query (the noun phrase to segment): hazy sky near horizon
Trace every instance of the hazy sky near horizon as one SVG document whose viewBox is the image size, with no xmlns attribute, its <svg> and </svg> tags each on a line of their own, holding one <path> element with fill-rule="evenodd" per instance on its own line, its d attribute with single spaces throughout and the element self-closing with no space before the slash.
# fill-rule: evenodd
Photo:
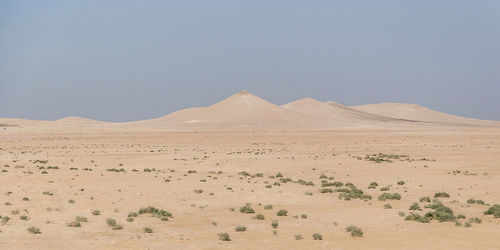
<svg viewBox="0 0 500 250">
<path fill-rule="evenodd" d="M 305 97 L 351 105 L 385 102 L 415 103 L 440 111 L 473 118 L 500 120 L 500 1 L 462 1 L 454 0 L 432 1 L 259 1 L 208 1 L 0 1 L 0 117 L 54 120 L 69 116 L 78 116 L 107 121 L 131 121 L 158 117 L 183 108 L 210 105 L 244 89 L 276 104 L 282 104 Z"/>
</svg>

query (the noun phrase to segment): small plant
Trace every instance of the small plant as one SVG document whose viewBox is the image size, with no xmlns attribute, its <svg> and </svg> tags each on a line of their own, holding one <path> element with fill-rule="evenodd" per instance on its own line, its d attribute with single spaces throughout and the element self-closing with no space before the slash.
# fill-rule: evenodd
<svg viewBox="0 0 500 250">
<path fill-rule="evenodd" d="M 75 202 L 75 201 L 71 199 L 67 201 L 69 202 L 67 203 L 74 204 Z"/>
<path fill-rule="evenodd" d="M 22 221 L 23 220 L 29 221 L 30 219 L 28 216 L 24 215 L 23 215 L 19 217 Z"/>
<path fill-rule="evenodd" d="M 92 212 L 92 216 L 93 215 L 97 216 L 101 214 L 101 211 L 99 210 L 93 210 Z"/>
<path fill-rule="evenodd" d="M 495 219 L 496 218 L 500 218 L 500 204 L 496 204 L 492 206 L 489 209 L 484 212 L 485 215 L 493 215 Z"/>
<path fill-rule="evenodd" d="M 220 240 L 223 241 L 231 241 L 229 234 L 225 233 L 219 233 L 218 235 Z"/>
<path fill-rule="evenodd" d="M 405 220 L 411 221 L 415 221 L 423 223 L 430 223 L 430 219 L 426 217 L 424 217 L 420 215 L 415 213 L 412 213 L 406 217 Z"/>
<path fill-rule="evenodd" d="M 107 225 L 112 227 L 117 225 L 117 223 L 115 219 L 109 218 L 107 220 L 106 218 L 106 223 Z"/>
<path fill-rule="evenodd" d="M 87 217 L 81 216 L 77 216 L 75 219 L 75 221 L 82 222 L 88 222 L 88 221 Z"/>
<path fill-rule="evenodd" d="M 295 240 L 302 240 L 303 238 L 300 234 L 296 234 L 295 236 Z"/>
<path fill-rule="evenodd" d="M 421 210 L 421 208 L 420 208 L 418 203 L 414 202 L 416 203 L 414 203 L 410 206 L 409 210 Z"/>
<path fill-rule="evenodd" d="M 66 226 L 71 227 L 81 227 L 81 225 L 79 221 L 73 221 L 66 224 L 68 225 Z"/>
<path fill-rule="evenodd" d="M 363 237 L 363 234 L 362 229 L 355 226 L 354 226 L 350 225 L 352 226 L 346 227 L 346 231 L 351 233 L 351 237 Z"/>
<path fill-rule="evenodd" d="M 265 204 L 264 209 L 269 210 L 273 209 L 273 206 L 269 204 L 270 205 L 266 205 Z"/>
<path fill-rule="evenodd" d="M 277 216 L 287 216 L 288 211 L 286 210 L 280 210 L 277 212 Z"/>
<path fill-rule="evenodd" d="M 249 206 L 244 206 L 242 207 L 241 207 L 239 211 L 241 212 L 239 213 L 253 213 L 255 212 L 254 209 Z"/>
<path fill-rule="evenodd" d="M 29 198 L 27 197 L 23 197 L 23 199 L 21 200 L 25 201 L 29 201 Z"/>
<path fill-rule="evenodd" d="M 431 202 L 431 200 L 427 195 L 426 197 L 422 197 L 420 198 L 420 202 Z"/>
<path fill-rule="evenodd" d="M 403 181 L 398 181 L 397 184 L 399 185 L 403 185 L 406 183 Z"/>
<path fill-rule="evenodd" d="M 254 217 L 258 220 L 265 220 L 265 219 L 264 215 L 260 214 L 259 214 Z"/>
<path fill-rule="evenodd" d="M 443 192 L 437 192 L 439 193 L 435 193 L 434 198 L 448 198 L 451 196 L 447 193 Z"/>
<path fill-rule="evenodd" d="M 384 207 L 386 209 L 390 209 L 393 207 L 389 204 L 385 204 Z"/>
<path fill-rule="evenodd" d="M 27 231 L 33 234 L 41 234 L 41 232 L 39 228 L 32 226 L 28 228 Z"/>
<path fill-rule="evenodd" d="M 277 221 L 273 221 L 271 224 L 271 225 L 275 230 L 279 225 L 279 223 Z"/>
<path fill-rule="evenodd" d="M 384 201 L 387 200 L 399 200 L 401 199 L 401 195 L 397 193 L 389 194 L 391 193 L 385 193 L 381 194 L 378 198 L 378 200 Z"/>
<path fill-rule="evenodd" d="M 153 230 L 149 227 L 144 227 L 143 230 L 144 233 L 153 233 Z"/>
<path fill-rule="evenodd" d="M 246 226 L 237 226 L 235 229 L 236 232 L 242 232 L 246 231 L 247 227 L 246 229 Z"/>
<path fill-rule="evenodd" d="M 314 233 L 313 236 L 312 234 L 313 240 L 322 240 L 322 235 L 318 233 Z"/>
</svg>

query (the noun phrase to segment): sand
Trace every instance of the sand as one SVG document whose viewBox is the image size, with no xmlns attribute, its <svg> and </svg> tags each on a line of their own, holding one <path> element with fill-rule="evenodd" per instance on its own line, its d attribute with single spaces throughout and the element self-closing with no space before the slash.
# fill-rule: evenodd
<svg viewBox="0 0 500 250">
<path fill-rule="evenodd" d="M 437 121 L 410 122 L 398 117 L 380 118 L 380 114 L 359 113 L 351 118 L 347 115 L 353 108 L 340 106 L 343 113 L 336 116 L 324 103 L 305 99 L 307 105 L 320 106 L 324 112 L 304 113 L 305 108 L 294 105 L 277 106 L 247 93 L 240 93 L 227 100 L 209 107 L 182 111 L 157 119 L 127 123 L 104 123 L 74 118 L 61 121 L 31 121 L 16 119 L 1 119 L 0 123 L 12 125 L 0 127 L 0 216 L 11 218 L 0 225 L 1 249 L 317 249 L 500 249 L 498 234 L 500 219 L 483 213 L 492 205 L 500 203 L 500 128 L 492 126 L 480 126 L 481 120 L 469 126 Z M 451 197 L 438 199 L 456 215 L 463 214 L 467 218 L 458 220 L 460 227 L 451 221 L 423 223 L 405 220 L 411 205 L 417 202 L 423 211 L 412 211 L 422 215 L 432 210 L 419 198 L 428 196 L 432 199 L 437 192 L 446 192 Z M 321 193 L 322 181 L 352 183 L 372 199 L 339 199 L 339 192 Z M 146 214 L 140 214 L 131 222 L 127 221 L 128 215 L 149 205 L 172 213 L 168 221 Z M 364 159 L 365 156 L 380 153 L 406 156 L 378 163 Z M 401 199 L 380 201 L 377 197 L 386 192 L 401 194 Z M 352 225 L 362 229 L 364 237 L 352 237 L 345 228 Z M 204 127 L 198 122 L 182 131 L 185 120 L 216 121 Z M 78 216 L 88 218 L 79 228 L 67 226 Z M 114 218 L 123 229 L 115 230 L 105 222 L 109 218 Z M 254 214 L 241 213 L 239 209 L 247 204 L 255 210 Z M 218 233 L 228 233 L 231 241 L 220 241 Z M 484 201 L 488 205 L 468 204 L 470 198 Z M 33 225 L 42 233 L 34 235 L 26 230 Z M 478 217 L 482 222 L 463 226 L 473 217 Z M 236 226 L 246 226 L 246 232 L 235 232 Z M 313 240 L 313 233 L 321 234 L 323 240 Z M 287 216 L 277 216 L 278 210 L 287 210 Z M 364 126 L 349 128 L 348 123 L 359 123 Z M 150 227 L 154 233 L 144 233 L 144 227 Z M 367 188 L 373 182 L 379 183 L 375 189 Z M 263 214 L 264 220 L 255 219 L 256 214 Z M 273 220 L 279 224 L 275 230 L 271 225 Z M 294 116 L 304 121 L 293 123 Z M 101 215 L 92 215 L 93 210 L 99 210 Z M 344 123 L 336 130 L 334 123 Z M 380 191 L 384 187 L 389 187 L 390 191 Z M 312 181 L 314 186 L 302 185 Z M 324 126 L 332 129 L 316 129 Z"/>
</svg>

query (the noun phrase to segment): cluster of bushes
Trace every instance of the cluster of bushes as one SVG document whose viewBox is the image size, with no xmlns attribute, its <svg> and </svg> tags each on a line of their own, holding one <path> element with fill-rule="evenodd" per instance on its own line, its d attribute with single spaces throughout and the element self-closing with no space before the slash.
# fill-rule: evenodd
<svg viewBox="0 0 500 250">
<path fill-rule="evenodd" d="M 347 183 L 346 185 L 345 183 L 345 188 L 338 188 L 333 191 L 335 192 L 339 192 L 338 198 L 342 200 L 360 199 L 365 200 L 371 200 L 372 198 L 370 195 L 364 194 L 364 192 L 353 184 L 351 183 Z"/>
<path fill-rule="evenodd" d="M 389 200 L 399 200 L 401 199 L 401 195 L 397 193 L 392 193 L 394 194 L 388 193 L 385 193 L 381 194 L 378 198 L 378 200 L 382 201 Z"/>
</svg>

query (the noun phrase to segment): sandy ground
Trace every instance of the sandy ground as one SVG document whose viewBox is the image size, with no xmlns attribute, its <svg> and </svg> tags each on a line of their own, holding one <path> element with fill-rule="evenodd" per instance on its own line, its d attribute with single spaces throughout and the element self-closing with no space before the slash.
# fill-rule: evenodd
<svg viewBox="0 0 500 250">
<path fill-rule="evenodd" d="M 443 130 L 431 132 L 392 131 L 264 132 L 257 133 L 239 132 L 191 132 L 69 133 L 10 133 L 5 128 L 0 137 L 0 215 L 11 219 L 0 223 L 0 249 L 110 249 L 117 248 L 140 249 L 368 249 L 500 249 L 500 220 L 482 213 L 490 206 L 466 203 L 468 199 L 482 200 L 491 205 L 500 202 L 500 129 Z M 451 198 L 438 198 L 456 214 L 463 214 L 467 219 L 459 219 L 461 227 L 452 222 L 436 222 L 424 223 L 404 220 L 412 203 L 417 202 L 423 210 L 415 212 L 423 214 L 431 210 L 418 200 L 425 195 L 432 199 L 436 192 L 447 192 Z M 373 199 L 364 201 L 360 199 L 340 200 L 338 192 L 320 193 L 322 180 L 352 183 Z M 172 213 L 168 221 L 146 214 L 140 214 L 131 222 L 127 221 L 128 214 L 149 205 Z M 410 157 L 379 163 L 363 160 L 364 155 L 379 153 L 405 155 Z M 390 186 L 389 193 L 400 193 L 401 200 L 379 201 L 380 188 Z M 351 225 L 361 228 L 364 237 L 352 237 L 345 228 Z M 79 228 L 67 226 L 77 216 L 86 217 Z M 105 222 L 109 218 L 114 218 L 123 229 L 115 230 Z M 238 211 L 248 203 L 256 213 L 249 214 Z M 479 217 L 482 222 L 464 226 L 470 217 Z M 217 233 L 228 233 L 231 241 L 221 241 Z M 285 183 L 275 176 L 279 173 L 294 181 Z M 33 225 L 42 233 L 34 235 L 26 230 Z M 246 226 L 246 232 L 235 232 L 236 226 Z M 323 240 L 313 240 L 313 233 L 321 234 Z M 288 211 L 287 216 L 276 216 L 281 209 Z M 378 182 L 376 189 L 367 189 L 371 182 Z M 314 182 L 314 186 L 302 185 L 298 181 Z M 154 233 L 144 233 L 144 227 L 150 227 Z M 263 214 L 264 220 L 255 219 L 256 214 Z M 107 171 L 113 168 L 122 169 L 126 172 Z M 275 230 L 271 225 L 274 220 L 279 224 Z M 92 215 L 93 210 L 99 210 L 101 215 Z M 333 180 L 319 178 L 323 174 Z M 272 205 L 272 209 L 265 209 L 264 205 Z M 393 208 L 383 208 L 388 203 Z"/>
</svg>

